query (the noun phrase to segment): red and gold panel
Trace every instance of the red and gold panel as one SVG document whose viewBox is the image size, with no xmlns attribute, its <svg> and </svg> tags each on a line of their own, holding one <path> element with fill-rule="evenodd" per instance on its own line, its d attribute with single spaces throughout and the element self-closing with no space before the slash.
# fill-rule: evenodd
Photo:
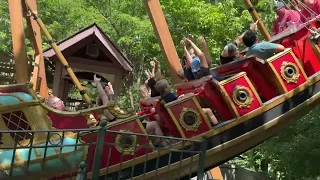
<svg viewBox="0 0 320 180">
<path fill-rule="evenodd" d="M 294 54 L 291 49 L 286 49 L 286 50 L 268 59 L 267 60 L 268 65 L 275 77 L 273 78 L 277 81 L 278 89 L 283 93 L 285 93 L 290 91 L 307 81 L 307 76 L 304 70 L 299 61 Z"/>
<path fill-rule="evenodd" d="M 204 107 L 209 107 L 218 114 L 219 120 L 229 120 L 233 118 L 234 118 L 234 116 L 228 107 L 227 103 L 223 97 L 223 95 L 220 90 L 218 85 L 214 81 L 212 77 L 209 78 L 205 77 L 207 78 L 202 78 L 198 80 L 182 83 L 175 85 L 175 89 L 176 88 L 179 95 L 184 94 L 190 93 L 194 93 L 197 98 L 198 99 L 200 104 Z"/>
<path fill-rule="evenodd" d="M 265 62 L 253 56 L 247 56 L 249 57 L 242 58 L 234 62 L 228 63 L 218 67 L 214 69 L 218 73 L 223 76 L 228 76 L 236 74 L 242 72 L 246 72 L 251 81 L 254 83 L 256 88 L 260 95 L 262 95 L 263 99 L 263 100 L 267 101 L 275 97 L 280 94 L 277 92 L 277 88 L 270 77 L 269 69 L 265 67 L 264 63 Z"/>
<path fill-rule="evenodd" d="M 152 147 L 150 140 L 148 143 L 147 137 L 143 136 L 132 135 L 117 133 L 106 132 L 103 150 L 101 158 L 101 168 L 105 168 L 107 166 L 111 167 L 111 166 L 119 164 L 121 161 L 124 162 L 132 159 L 135 157 L 144 156 L 147 152 L 151 152 L 151 148 L 147 150 L 146 148 L 140 148 L 148 144 Z M 113 122 L 107 125 L 107 129 L 111 131 L 128 132 L 146 134 L 146 131 L 142 124 L 140 120 L 136 118 L 132 118 Z M 81 139 L 85 141 L 85 142 L 90 143 L 90 139 L 97 140 L 97 133 L 91 135 L 87 135 Z M 90 159 L 90 163 L 89 168 L 92 168 L 93 159 L 96 147 L 97 146 L 93 145 L 89 155 Z M 89 172 L 93 170 L 89 169 Z"/>
<path fill-rule="evenodd" d="M 157 114 L 160 118 L 160 122 L 159 123 L 164 135 L 169 136 L 177 137 L 180 138 L 181 136 L 177 127 L 171 118 L 165 107 L 161 104 L 158 97 L 153 97 L 155 98 L 150 98 L 140 102 L 140 106 L 142 110 L 149 113 L 151 108 L 155 108 L 155 110 Z M 149 115 L 149 119 L 152 121 L 156 120 L 153 115 L 151 118 Z"/>
<path fill-rule="evenodd" d="M 186 95 L 182 97 L 175 101 L 165 104 L 165 106 L 170 115 L 173 122 L 174 122 L 180 133 L 183 138 L 190 138 L 198 135 L 208 131 L 208 130 L 212 129 L 212 127 L 208 118 L 203 112 L 201 107 L 195 97 L 194 94 L 186 94 Z"/>
<path fill-rule="evenodd" d="M 245 72 L 241 72 L 225 80 L 220 82 L 219 84 L 222 90 L 225 94 L 226 99 L 229 100 L 229 106 L 234 112 L 235 115 L 239 117 L 244 115 L 262 106 L 263 105 L 261 100 L 255 88 L 247 76 Z"/>
<path fill-rule="evenodd" d="M 285 47 L 292 48 L 293 52 L 300 61 L 308 77 L 309 77 L 316 73 L 320 70 L 320 63 L 312 49 L 312 47 L 307 37 L 310 36 L 310 32 L 307 28 L 303 28 L 298 31 L 298 32 L 288 35 L 290 36 L 285 37 L 279 41 L 275 42 L 281 44 Z M 309 25 L 313 26 L 313 23 Z"/>
<path fill-rule="evenodd" d="M 59 115 L 52 112 L 48 112 L 47 116 L 51 119 L 53 127 L 59 129 L 82 129 L 89 128 L 87 120 L 85 117 L 81 115 L 72 117 L 64 116 Z"/>
</svg>

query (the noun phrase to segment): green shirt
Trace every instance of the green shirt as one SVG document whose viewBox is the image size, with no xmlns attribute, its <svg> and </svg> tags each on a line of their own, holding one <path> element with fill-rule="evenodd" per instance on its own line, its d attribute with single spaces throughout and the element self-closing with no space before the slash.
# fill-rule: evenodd
<svg viewBox="0 0 320 180">
<path fill-rule="evenodd" d="M 247 56 L 253 55 L 261 59 L 265 59 L 265 60 L 271 57 L 276 53 L 276 49 L 278 45 L 273 43 L 262 41 L 264 42 L 257 43 L 250 47 L 247 52 L 246 55 Z"/>
</svg>

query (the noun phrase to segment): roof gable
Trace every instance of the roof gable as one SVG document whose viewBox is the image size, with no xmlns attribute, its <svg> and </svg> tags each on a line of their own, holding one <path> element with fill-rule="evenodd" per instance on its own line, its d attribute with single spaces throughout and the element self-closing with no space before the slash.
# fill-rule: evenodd
<svg viewBox="0 0 320 180">
<path fill-rule="evenodd" d="M 110 39 L 96 24 L 92 24 L 92 25 L 87 27 L 83 29 L 71 36 L 63 40 L 58 43 L 57 44 L 59 48 L 62 52 L 75 45 L 83 40 L 88 37 L 93 35 L 96 39 L 100 41 L 107 50 L 122 67 L 127 71 L 132 71 L 132 64 L 123 54 L 119 49 Z M 49 58 L 54 57 L 56 54 L 52 48 L 51 48 L 44 50 L 44 56 L 48 57 Z"/>
</svg>

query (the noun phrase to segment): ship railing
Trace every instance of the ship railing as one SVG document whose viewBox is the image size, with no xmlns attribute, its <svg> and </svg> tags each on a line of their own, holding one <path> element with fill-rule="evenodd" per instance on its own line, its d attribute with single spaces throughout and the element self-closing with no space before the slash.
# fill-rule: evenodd
<svg viewBox="0 0 320 180">
<path fill-rule="evenodd" d="M 207 144 L 206 138 L 200 141 L 171 137 L 141 134 L 123 131 L 112 131 L 108 130 L 105 123 L 100 123 L 100 127 L 87 129 L 74 129 L 62 130 L 54 129 L 50 130 L 0 131 L 0 137 L 4 138 L 8 136 L 16 137 L 18 133 L 29 133 L 31 138 L 20 141 L 16 138 L 13 144 L 3 144 L 1 138 L 0 143 L 0 157 L 2 152 L 12 151 L 12 156 L 10 156 L 10 165 L 6 167 L 0 164 L 6 173 L 6 178 L 18 177 L 16 168 L 23 168 L 20 172 L 24 172 L 24 177 L 32 177 L 34 173 L 30 171 L 32 163 L 36 162 L 40 163 L 42 170 L 35 176 L 39 177 L 40 172 L 47 172 L 44 174 L 47 178 L 48 174 L 48 162 L 54 158 L 47 152 L 54 150 L 58 157 L 67 156 L 66 151 L 71 154 L 83 151 L 85 158 L 79 160 L 79 162 L 69 162 L 64 159 L 62 161 L 68 168 L 54 170 L 52 175 L 53 179 L 76 179 L 80 180 L 85 179 L 97 179 L 102 176 L 106 179 L 130 179 L 134 177 L 139 177 L 139 179 L 150 179 L 150 175 L 155 176 L 169 172 L 172 167 L 175 167 L 174 179 L 178 179 L 181 177 L 190 178 L 195 176 L 199 179 L 203 179 L 204 173 L 206 156 Z M 64 138 L 74 138 L 74 144 L 65 144 Z M 126 142 L 125 137 L 134 137 L 135 143 Z M 165 141 L 168 145 L 160 146 L 155 144 L 160 144 Z M 117 163 L 111 162 L 112 158 L 117 158 Z M 119 143 L 120 137 L 124 137 L 124 141 Z M 130 160 L 128 160 L 128 153 L 132 153 Z M 28 157 L 22 157 L 22 149 L 24 153 Z M 32 159 L 36 152 L 37 160 Z M 118 151 L 117 156 L 111 151 Z M 41 150 L 37 155 L 36 149 Z M 184 162 L 187 157 L 188 163 Z M 105 139 L 109 136 L 109 140 Z M 140 148 L 140 152 L 136 151 Z M 108 153 L 105 152 L 109 149 Z"/>
</svg>

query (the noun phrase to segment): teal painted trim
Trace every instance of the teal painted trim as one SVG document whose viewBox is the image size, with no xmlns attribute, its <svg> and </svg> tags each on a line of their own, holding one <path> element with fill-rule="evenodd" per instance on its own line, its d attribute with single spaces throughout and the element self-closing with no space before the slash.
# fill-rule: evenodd
<svg viewBox="0 0 320 180">
<path fill-rule="evenodd" d="M 98 136 L 97 143 L 94 156 L 93 166 L 92 175 L 92 179 L 97 179 L 99 178 L 99 174 L 101 162 L 101 158 L 104 146 L 104 141 L 106 132 L 106 128 L 107 122 L 106 120 L 102 120 L 100 123 L 100 128 L 98 132 Z"/>
<path fill-rule="evenodd" d="M 15 97 L 13 96 L 0 96 L 0 103 L 3 105 L 7 105 L 20 103 L 21 101 Z M 17 92 L 13 93 L 7 93 L 10 94 L 15 95 L 20 97 L 25 101 L 29 102 L 33 100 L 34 100 L 32 96 L 26 93 L 20 92 Z"/>
<path fill-rule="evenodd" d="M 201 144 L 201 151 L 199 155 L 199 162 L 197 174 L 197 180 L 202 180 L 204 179 L 204 175 L 205 171 L 204 172 L 206 159 L 206 154 L 208 141 L 206 137 L 202 137 L 203 141 Z"/>
<path fill-rule="evenodd" d="M 28 146 L 25 148 L 15 150 L 20 154 L 20 156 L 22 161 L 27 162 L 30 149 L 31 149 L 30 164 L 28 169 L 29 173 L 47 173 L 48 171 L 52 172 L 57 171 L 62 171 L 70 168 L 77 168 L 80 162 L 84 160 L 85 152 L 83 149 L 76 151 L 75 150 L 74 146 L 62 147 L 61 153 L 62 153 L 65 153 L 64 160 L 58 157 L 54 158 L 46 161 L 46 168 L 42 169 L 42 161 L 45 149 L 44 147 L 38 148 L 31 148 Z M 76 140 L 71 138 L 64 138 L 63 143 L 55 141 L 48 143 L 47 149 L 47 153 L 46 157 L 54 156 L 60 154 L 59 150 L 58 154 L 53 146 L 52 148 L 52 143 L 54 146 L 59 145 L 70 145 L 81 144 L 81 142 L 76 142 Z M 0 152 L 0 167 L 7 164 L 11 164 L 13 154 L 13 150 L 6 151 Z M 17 176 L 24 176 L 26 172 L 25 169 L 28 167 L 13 167 L 12 170 L 12 176 L 16 177 Z M 6 174 L 10 174 L 11 169 L 9 165 L 9 168 L 0 171 L 0 179 L 6 178 Z M 36 157 L 36 149 L 40 150 L 41 157 L 39 158 Z M 44 146 L 45 143 L 37 145 L 32 146 Z M 31 161 L 35 160 L 40 160 L 41 161 L 33 162 Z M 68 164 L 64 164 L 63 161 L 69 162 Z M 60 150 L 60 147 L 55 147 L 57 148 Z M 15 158 L 15 163 L 17 162 Z"/>
</svg>

